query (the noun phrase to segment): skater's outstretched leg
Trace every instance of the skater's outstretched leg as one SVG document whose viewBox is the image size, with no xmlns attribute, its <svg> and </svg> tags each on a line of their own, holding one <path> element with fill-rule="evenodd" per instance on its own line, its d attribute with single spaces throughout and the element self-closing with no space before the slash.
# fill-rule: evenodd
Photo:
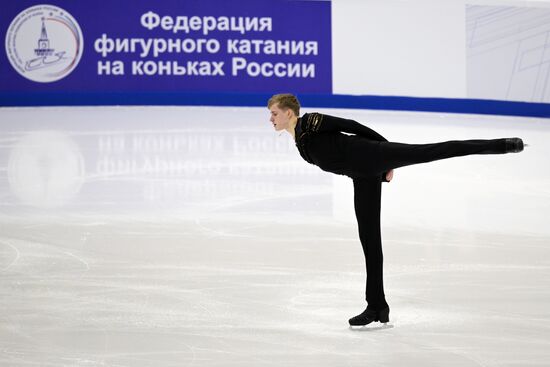
<svg viewBox="0 0 550 367">
<path fill-rule="evenodd" d="M 502 139 L 478 140 L 458 140 L 427 144 L 409 144 L 390 142 L 380 142 L 370 141 L 366 139 L 356 140 L 350 146 L 350 150 L 354 168 L 357 177 L 367 177 L 378 176 L 392 169 L 417 164 L 430 162 L 445 159 L 476 154 L 500 154 L 523 151 L 523 142 L 518 138 L 504 138 Z"/>
<path fill-rule="evenodd" d="M 496 139 L 494 140 L 476 140 L 450 141 L 428 144 L 408 144 L 385 142 L 380 143 L 379 147 L 381 159 L 379 160 L 381 168 L 387 170 L 410 165 L 463 156 L 475 154 L 501 154 L 506 152 L 506 146 L 505 139 Z"/>
</svg>

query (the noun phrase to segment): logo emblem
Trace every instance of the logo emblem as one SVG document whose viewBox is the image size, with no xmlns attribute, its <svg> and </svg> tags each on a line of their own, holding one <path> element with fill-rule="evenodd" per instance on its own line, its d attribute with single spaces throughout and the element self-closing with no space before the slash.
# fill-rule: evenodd
<svg viewBox="0 0 550 367">
<path fill-rule="evenodd" d="M 32 81 L 45 83 L 59 80 L 70 74 L 77 66 L 83 52 L 83 38 L 81 30 L 75 19 L 66 11 L 56 6 L 50 5 L 37 5 L 24 10 L 17 15 L 8 28 L 5 45 L 7 57 L 15 70 L 24 77 Z"/>
</svg>

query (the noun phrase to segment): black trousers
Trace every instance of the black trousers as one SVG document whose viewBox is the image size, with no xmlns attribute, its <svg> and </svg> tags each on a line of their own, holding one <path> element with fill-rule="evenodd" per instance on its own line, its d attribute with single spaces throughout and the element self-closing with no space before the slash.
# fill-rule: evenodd
<svg viewBox="0 0 550 367">
<path fill-rule="evenodd" d="M 477 154 L 498 154 L 505 153 L 505 139 L 481 140 L 451 141 L 432 144 L 408 144 L 372 141 L 364 139 L 354 139 L 349 148 L 351 164 L 353 168 L 354 204 L 358 225 L 359 236 L 362 245 L 366 263 L 366 301 L 369 309 L 380 310 L 388 306 L 385 298 L 383 282 L 383 254 L 382 250 L 380 220 L 382 176 L 388 171 L 395 168 L 449 158 Z"/>
</svg>

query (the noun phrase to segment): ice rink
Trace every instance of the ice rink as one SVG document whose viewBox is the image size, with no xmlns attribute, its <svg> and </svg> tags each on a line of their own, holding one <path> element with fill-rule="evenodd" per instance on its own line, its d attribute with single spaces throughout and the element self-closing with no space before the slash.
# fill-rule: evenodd
<svg viewBox="0 0 550 367">
<path fill-rule="evenodd" d="M 550 350 L 550 119 L 426 113 L 316 109 L 304 108 L 302 113 L 316 111 L 358 120 L 393 141 L 413 143 L 520 136 L 530 145 L 520 154 L 470 156 L 397 169 L 393 181 L 382 185 L 382 227 L 386 297 L 391 308 L 390 323 L 350 329 L 348 319 L 364 310 L 365 267 L 353 209 L 353 187 L 350 178 L 330 174 L 302 160 L 289 134 L 274 132 L 267 108 L 159 107 L 54 107 L 50 108 L 1 108 L 0 115 L 0 366 L 303 366 L 549 366 Z"/>
</svg>

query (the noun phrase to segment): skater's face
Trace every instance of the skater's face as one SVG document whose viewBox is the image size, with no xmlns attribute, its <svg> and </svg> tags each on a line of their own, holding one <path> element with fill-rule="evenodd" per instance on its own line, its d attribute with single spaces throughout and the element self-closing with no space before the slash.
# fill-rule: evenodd
<svg viewBox="0 0 550 367">
<path fill-rule="evenodd" d="M 294 114 L 291 109 L 284 110 L 279 108 L 278 104 L 274 104 L 269 108 L 271 115 L 270 121 L 271 121 L 276 131 L 287 129 L 289 127 L 291 118 Z"/>
</svg>

